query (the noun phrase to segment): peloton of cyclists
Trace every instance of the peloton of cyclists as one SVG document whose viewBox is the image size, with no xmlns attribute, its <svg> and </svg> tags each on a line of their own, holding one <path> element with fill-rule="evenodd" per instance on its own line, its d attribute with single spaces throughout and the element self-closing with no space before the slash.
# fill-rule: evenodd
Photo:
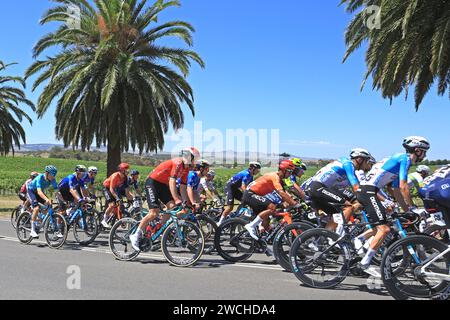
<svg viewBox="0 0 450 320">
<path fill-rule="evenodd" d="M 187 183 L 187 192 L 189 200 L 196 210 L 200 207 L 201 199 L 201 180 L 206 176 L 208 171 L 209 171 L 210 165 L 206 160 L 201 160 L 196 163 L 194 170 L 190 171 L 188 176 Z"/>
</svg>

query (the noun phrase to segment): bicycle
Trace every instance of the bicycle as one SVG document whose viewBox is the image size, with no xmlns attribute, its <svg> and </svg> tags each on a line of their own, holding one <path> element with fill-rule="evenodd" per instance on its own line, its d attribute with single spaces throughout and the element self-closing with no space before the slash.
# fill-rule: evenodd
<svg viewBox="0 0 450 320">
<path fill-rule="evenodd" d="M 86 246 L 94 242 L 98 234 L 98 226 L 96 216 L 94 210 L 95 210 L 91 202 L 82 201 L 82 202 L 69 209 L 69 216 L 65 217 L 68 228 L 68 232 L 72 226 L 73 230 L 73 234 L 76 241 L 82 246 Z"/>
<path fill-rule="evenodd" d="M 68 229 L 65 218 L 60 213 L 55 213 L 53 208 L 50 206 L 39 205 L 40 208 L 37 221 L 38 225 L 36 231 L 39 234 L 40 229 L 43 228 L 46 241 L 49 247 L 54 249 L 58 249 L 62 247 L 67 239 Z M 31 232 L 31 223 L 32 214 L 28 212 L 24 212 L 18 217 L 16 232 L 19 241 L 24 244 L 30 244 L 34 239 L 29 235 Z M 42 212 L 46 210 L 46 215 Z"/>
<path fill-rule="evenodd" d="M 244 227 L 249 223 L 249 220 L 238 218 L 232 218 L 222 224 L 218 229 L 215 236 L 215 247 L 220 256 L 227 261 L 232 262 L 240 262 L 248 260 L 254 253 L 267 253 L 268 245 L 273 244 L 273 241 L 278 232 L 286 225 L 292 224 L 293 220 L 292 213 L 286 209 L 284 210 L 278 211 L 272 216 L 271 225 L 272 229 L 267 232 L 263 235 L 259 234 L 259 240 L 257 241 L 250 236 L 248 232 Z M 297 227 L 302 230 L 311 228 L 312 227 L 299 221 Z"/>
<path fill-rule="evenodd" d="M 23 208 L 23 206 L 22 204 L 13 209 L 13 211 L 11 213 L 10 222 L 11 220 L 11 224 L 15 230 L 17 226 L 17 220 L 21 213 Z"/>
<path fill-rule="evenodd" d="M 126 202 L 122 200 L 118 200 L 110 216 L 107 221 L 108 224 L 113 226 L 115 223 L 125 217 L 130 217 L 136 220 L 141 220 L 141 214 L 143 203 L 142 197 L 137 198 L 137 197 L 133 200 L 133 204 Z M 102 224 L 105 214 L 106 206 L 103 206 L 104 209 L 100 212 L 98 212 L 96 216 L 98 228 L 97 235 L 101 233 L 107 233 L 112 229 L 108 228 L 105 228 Z M 133 211 L 127 211 L 131 207 Z"/>
<path fill-rule="evenodd" d="M 161 245 L 164 256 L 170 264 L 179 267 L 188 267 L 194 265 L 203 256 L 205 243 L 203 234 L 197 224 L 187 219 L 196 219 L 191 212 L 186 212 L 186 207 L 182 206 L 168 211 L 162 212 L 162 214 L 170 214 L 170 218 L 161 228 L 157 228 L 157 221 L 153 221 L 146 229 L 140 244 L 140 251 L 136 251 L 131 245 L 130 236 L 136 232 L 139 225 L 139 222 L 131 218 L 125 218 L 117 222 L 112 229 L 109 238 L 109 242 L 110 248 L 113 254 L 118 260 L 125 261 L 130 261 L 136 259 L 141 252 L 150 252 L 155 244 L 162 235 Z M 121 245 L 124 249 L 119 249 Z M 180 219 L 177 215 L 181 215 Z"/>
<path fill-rule="evenodd" d="M 290 256 L 291 267 L 294 274 L 301 282 L 310 287 L 323 289 L 335 287 L 345 280 L 351 270 L 356 269 L 357 264 L 360 260 L 362 255 L 366 253 L 366 247 L 356 248 L 353 241 L 358 236 L 364 232 L 369 225 L 367 222 L 351 224 L 343 224 L 344 217 L 342 212 L 334 215 L 335 222 L 342 225 L 344 229 L 344 233 L 341 237 L 336 233 L 329 230 L 320 228 L 308 230 L 297 237 L 291 247 Z M 408 225 L 419 222 L 418 216 L 411 214 L 405 214 L 401 216 L 397 214 L 392 214 L 388 219 L 388 223 L 395 226 L 394 229 L 395 234 L 385 240 L 379 252 L 381 252 L 395 240 L 395 235 L 402 237 L 407 237 L 407 232 L 403 227 L 402 222 Z M 395 272 L 401 273 L 405 266 L 401 259 L 397 259 Z M 370 224 L 370 227 L 376 227 L 382 223 Z M 359 253 L 360 249 L 364 252 Z"/>
<path fill-rule="evenodd" d="M 420 298 L 424 299 L 435 298 L 445 300 L 449 299 L 450 291 L 450 245 L 447 245 L 436 239 L 425 235 L 416 235 L 407 237 L 396 242 L 385 252 L 381 266 L 381 274 L 383 282 L 390 294 L 397 300 L 404 300 L 410 298 Z M 399 254 L 406 265 L 402 273 L 394 272 L 395 264 Z"/>
</svg>

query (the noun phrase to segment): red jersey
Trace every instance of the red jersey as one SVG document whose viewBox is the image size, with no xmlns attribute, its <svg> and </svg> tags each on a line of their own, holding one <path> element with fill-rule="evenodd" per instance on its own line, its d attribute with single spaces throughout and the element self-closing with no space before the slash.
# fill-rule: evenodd
<svg viewBox="0 0 450 320">
<path fill-rule="evenodd" d="M 20 190 L 21 193 L 27 193 L 27 184 L 33 180 L 34 179 L 28 179 L 22 186 Z"/>
<path fill-rule="evenodd" d="M 274 173 L 269 173 L 259 178 L 255 181 L 249 185 L 249 189 L 254 193 L 261 196 L 264 196 L 276 190 L 283 190 L 283 188 L 279 177 L 277 173 L 273 172 Z"/>
<path fill-rule="evenodd" d="M 127 176 L 122 177 L 120 172 L 116 172 L 107 179 L 104 181 L 103 186 L 108 189 L 112 188 L 111 187 L 115 190 L 115 189 L 119 188 L 127 182 Z"/>
<path fill-rule="evenodd" d="M 174 178 L 176 179 L 180 178 L 182 184 L 187 184 L 187 178 L 190 170 L 188 166 L 184 164 L 182 158 L 176 158 L 164 162 L 154 169 L 154 171 L 147 177 L 149 178 L 166 185 L 169 185 L 170 178 Z"/>
</svg>

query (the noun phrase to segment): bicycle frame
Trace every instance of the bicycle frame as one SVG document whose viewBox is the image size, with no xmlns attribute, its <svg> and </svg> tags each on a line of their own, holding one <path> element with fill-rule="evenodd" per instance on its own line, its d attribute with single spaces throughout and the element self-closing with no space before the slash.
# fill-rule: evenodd
<svg viewBox="0 0 450 320">
<path fill-rule="evenodd" d="M 432 272 L 428 272 L 424 270 L 432 263 L 438 259 L 449 253 L 450 253 L 450 246 L 448 246 L 448 248 L 444 251 L 432 259 L 423 266 L 421 267 L 420 271 L 421 275 L 425 276 L 426 277 L 431 277 L 444 280 L 446 281 L 450 281 L 450 275 L 446 274 L 441 274 Z"/>
</svg>

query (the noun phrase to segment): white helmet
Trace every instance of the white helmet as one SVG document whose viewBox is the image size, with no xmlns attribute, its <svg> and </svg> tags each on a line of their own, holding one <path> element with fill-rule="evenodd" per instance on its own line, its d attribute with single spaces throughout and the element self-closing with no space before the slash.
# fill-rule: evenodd
<svg viewBox="0 0 450 320">
<path fill-rule="evenodd" d="M 96 167 L 89 167 L 88 170 L 88 172 L 98 173 L 98 168 Z"/>
<path fill-rule="evenodd" d="M 369 163 L 372 164 L 376 164 L 376 160 L 372 155 L 369 159 Z"/>
<path fill-rule="evenodd" d="M 428 150 L 430 149 L 430 144 L 426 138 L 418 136 L 412 136 L 405 138 L 403 142 L 403 146 L 406 150 L 407 152 L 412 153 L 413 153 L 415 149 Z"/>
<path fill-rule="evenodd" d="M 207 176 L 215 177 L 216 176 L 216 172 L 214 170 L 210 170 L 207 174 Z"/>
<path fill-rule="evenodd" d="M 368 159 L 372 158 L 370 152 L 365 149 L 360 148 L 356 148 L 351 151 L 350 156 L 351 159 L 355 159 L 360 157 L 363 158 Z"/>
<path fill-rule="evenodd" d="M 421 165 L 417 167 L 416 170 L 417 173 L 422 173 L 431 174 L 431 170 L 428 166 L 424 165 Z"/>
<path fill-rule="evenodd" d="M 192 163 L 193 164 L 200 160 L 201 155 L 197 148 L 192 147 L 191 148 L 187 148 L 182 150 L 180 154 L 180 156 L 186 159 Z"/>
<path fill-rule="evenodd" d="M 261 164 L 258 162 L 250 162 L 249 164 L 249 168 L 253 168 L 260 169 L 262 168 Z"/>
</svg>

